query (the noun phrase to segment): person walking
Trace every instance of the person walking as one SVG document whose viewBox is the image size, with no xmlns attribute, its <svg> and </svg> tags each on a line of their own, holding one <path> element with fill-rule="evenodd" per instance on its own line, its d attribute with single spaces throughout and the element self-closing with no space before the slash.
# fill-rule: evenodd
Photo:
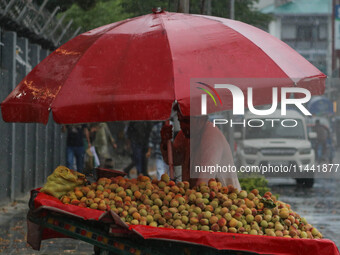
<svg viewBox="0 0 340 255">
<path fill-rule="evenodd" d="M 91 146 L 91 145 L 88 128 L 86 124 L 80 124 L 78 125 L 64 125 L 62 126 L 62 130 L 63 132 L 67 132 L 66 153 L 66 166 L 71 169 L 75 168 L 74 167 L 74 157 L 76 160 L 76 168 L 75 170 L 82 173 L 84 169 L 84 156 L 85 152 L 84 143 L 84 139 L 86 139 L 88 143 L 88 148 L 92 147 Z"/>
<path fill-rule="evenodd" d="M 106 166 L 108 161 L 112 161 L 112 155 L 110 152 L 110 148 L 108 148 L 112 145 L 113 149 L 117 149 L 117 145 L 111 133 L 107 124 L 103 122 L 104 123 L 100 123 L 96 132 L 94 141 L 94 145 L 96 152 L 98 155 L 100 163 L 100 167 L 104 167 Z"/>
<path fill-rule="evenodd" d="M 148 148 L 149 137 L 151 129 L 151 123 L 149 122 L 141 121 L 135 122 L 130 122 L 128 127 L 127 130 L 127 136 L 129 139 L 130 144 L 132 152 L 132 160 L 137 169 L 138 174 L 148 175 L 147 168 L 147 160 L 146 155 Z"/>
<path fill-rule="evenodd" d="M 162 155 L 161 148 L 160 150 L 161 138 L 161 130 L 164 123 L 163 122 L 159 122 L 153 125 L 149 139 L 149 147 L 145 157 L 149 158 L 151 155 L 155 158 L 156 162 L 157 179 L 160 180 L 161 176 L 165 173 L 169 174 L 169 169 L 168 165 L 164 162 Z"/>
<path fill-rule="evenodd" d="M 314 131 L 316 132 L 317 136 L 315 147 L 316 158 L 318 162 L 321 162 L 321 160 L 325 159 L 326 155 L 327 147 L 327 142 L 330 136 L 330 132 L 328 128 L 324 125 L 321 124 L 319 119 L 318 118 L 315 122 Z"/>
<path fill-rule="evenodd" d="M 91 146 L 90 147 L 86 149 L 85 156 L 85 171 L 91 175 L 94 168 L 99 167 L 100 164 L 99 159 L 94 146 L 93 146 L 97 131 L 98 131 L 99 127 L 99 123 L 93 123 L 89 125 L 89 134 Z"/>
</svg>

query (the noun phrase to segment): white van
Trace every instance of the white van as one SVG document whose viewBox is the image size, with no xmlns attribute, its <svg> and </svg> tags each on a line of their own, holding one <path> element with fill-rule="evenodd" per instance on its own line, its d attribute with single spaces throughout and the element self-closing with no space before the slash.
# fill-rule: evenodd
<svg viewBox="0 0 340 255">
<path fill-rule="evenodd" d="M 315 138 L 316 133 L 310 133 L 308 137 L 305 117 L 293 110 L 287 110 L 286 116 L 282 116 L 280 110 L 276 110 L 273 114 L 265 116 L 260 116 L 250 113 L 246 113 L 243 120 L 245 127 L 242 128 L 242 132 L 234 132 L 235 139 L 239 139 L 236 154 L 236 161 L 238 166 L 258 166 L 262 165 L 280 166 L 280 165 L 298 169 L 307 167 L 315 164 L 315 154 L 311 144 L 308 138 Z M 296 181 L 312 188 L 314 179 L 298 179 Z"/>
</svg>

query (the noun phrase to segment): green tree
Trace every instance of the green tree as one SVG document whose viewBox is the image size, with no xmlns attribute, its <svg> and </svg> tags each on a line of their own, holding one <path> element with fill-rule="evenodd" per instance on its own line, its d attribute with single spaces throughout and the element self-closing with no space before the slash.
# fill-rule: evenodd
<svg viewBox="0 0 340 255">
<path fill-rule="evenodd" d="M 76 27 L 81 26 L 84 31 L 86 31 L 108 24 L 118 21 L 133 17 L 135 15 L 132 13 L 130 13 L 125 10 L 122 4 L 123 0 L 114 0 L 112 1 L 99 1 L 91 8 L 87 9 L 80 6 L 76 3 L 73 3 L 71 7 L 65 12 L 67 14 L 65 19 L 68 20 L 73 19 L 73 23 Z M 58 14 L 62 16 L 62 13 Z"/>
<path fill-rule="evenodd" d="M 260 0 L 235 0 L 235 19 L 255 26 L 262 27 L 266 27 L 271 20 L 273 16 L 266 14 L 264 14 L 259 11 L 255 9 L 254 4 Z M 176 12 L 178 4 L 178 0 L 129 0 L 123 2 L 123 8 L 128 12 L 134 15 L 134 16 L 138 16 L 150 13 L 152 8 L 159 6 L 169 11 Z M 220 17 L 229 18 L 230 16 L 230 0 L 211 0 L 211 6 L 212 16 L 216 16 Z M 207 9 L 202 6 L 208 2 L 205 0 L 190 0 L 190 13 L 195 14 L 207 14 L 201 11 Z"/>
<path fill-rule="evenodd" d="M 264 14 L 259 11 L 254 9 L 254 3 L 259 1 L 257 0 L 237 0 L 239 1 L 235 1 L 235 19 L 258 27 L 267 27 L 267 26 L 272 19 L 273 19 L 271 15 L 267 14 Z"/>
<path fill-rule="evenodd" d="M 53 11 L 58 5 L 60 8 L 62 13 L 63 12 L 67 10 L 67 9 L 71 7 L 71 6 L 74 2 L 74 0 L 49 0 L 46 5 L 45 7 L 48 11 L 53 12 Z M 44 0 L 35 0 L 33 1 L 36 5 L 40 6 L 43 4 Z"/>
<path fill-rule="evenodd" d="M 174 1 L 162 0 L 142 0 L 144 1 L 138 0 L 129 0 L 123 2 L 123 7 L 127 12 L 131 13 L 135 16 L 138 16 L 148 14 L 151 12 L 152 8 L 160 7 L 167 10 L 168 11 L 175 11 L 174 8 L 171 8 L 171 2 L 175 2 Z M 174 7 L 174 4 L 172 4 L 172 7 Z"/>
<path fill-rule="evenodd" d="M 67 10 L 75 3 L 85 10 L 89 10 L 90 9 L 95 5 L 98 0 L 49 0 L 46 5 L 45 8 L 51 12 L 57 7 L 55 6 L 59 6 L 61 10 L 61 12 L 65 12 Z M 43 4 L 44 0 L 34 0 L 34 3 L 40 6 Z"/>
<path fill-rule="evenodd" d="M 258 0 L 235 0 L 235 7 L 234 9 L 235 19 L 258 27 L 266 27 L 272 19 L 271 15 L 261 13 L 261 12 L 255 9 L 254 4 L 258 2 Z M 212 15 L 215 16 L 229 18 L 230 16 L 230 1 L 212 1 Z"/>
<path fill-rule="evenodd" d="M 51 12 L 58 4 L 63 12 L 58 14 L 67 13 L 66 21 L 73 19 L 73 26 L 77 27 L 80 26 L 86 31 L 110 23 L 121 20 L 151 13 L 152 8 L 161 7 L 167 11 L 176 12 L 177 10 L 179 0 L 49 0 L 47 7 Z M 259 27 L 266 27 L 271 19 L 271 15 L 263 14 L 254 8 L 254 4 L 259 0 L 235 0 L 235 19 Z M 214 16 L 229 18 L 230 12 L 230 0 L 211 0 L 211 14 Z M 197 14 L 206 14 L 203 5 L 207 3 L 207 0 L 190 0 L 190 13 Z M 43 0 L 35 0 L 37 4 L 41 4 Z"/>
</svg>

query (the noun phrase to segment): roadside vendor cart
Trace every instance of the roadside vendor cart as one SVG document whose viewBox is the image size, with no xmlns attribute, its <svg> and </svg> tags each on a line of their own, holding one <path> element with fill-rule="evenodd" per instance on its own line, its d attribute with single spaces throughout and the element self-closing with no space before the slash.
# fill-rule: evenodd
<svg viewBox="0 0 340 255">
<path fill-rule="evenodd" d="M 261 254 L 308 254 L 312 249 L 314 254 L 340 254 L 332 241 L 324 239 L 298 239 L 279 237 L 260 236 L 193 230 L 170 229 L 139 225 L 128 225 L 122 221 L 119 216 L 111 211 L 107 212 L 61 203 L 58 199 L 43 193 L 38 190 L 32 190 L 29 204 L 30 210 L 27 217 L 28 223 L 28 243 L 35 249 L 39 249 L 43 239 L 68 237 L 78 239 L 94 245 L 97 254 L 181 254 L 228 254 L 232 255 Z M 123 175 L 123 173 L 112 171 L 112 176 Z"/>
<path fill-rule="evenodd" d="M 8 122 L 34 122 L 47 123 L 50 110 L 56 123 L 68 124 L 94 122 L 136 120 L 169 120 L 173 102 L 177 101 L 184 116 L 190 115 L 190 79 L 194 77 L 275 78 L 282 78 L 282 82 L 275 82 L 276 87 L 299 87 L 306 88 L 313 94 L 323 94 L 326 76 L 288 46 L 265 32 L 241 22 L 208 16 L 180 14 L 155 10 L 152 14 L 122 21 L 101 27 L 78 36 L 56 50 L 31 71 L 1 105 L 3 119 Z M 312 250 L 314 254 L 339 254 L 334 243 L 328 240 L 286 239 L 285 238 L 189 230 L 157 228 L 139 225 L 129 226 L 124 223 L 112 212 L 107 212 L 63 204 L 56 198 L 34 190 L 31 195 L 28 223 L 29 228 L 28 241 L 34 249 L 39 249 L 41 240 L 56 237 L 69 237 L 79 239 L 94 245 L 100 254 L 191 254 L 308 254 Z M 258 83 L 253 79 L 254 94 L 260 93 L 260 97 L 254 100 L 254 105 L 271 103 L 271 95 L 262 92 L 274 85 Z M 208 102 L 208 113 L 230 109 L 231 103 L 224 104 L 215 108 L 213 102 Z M 227 93 L 221 95 L 222 102 L 231 102 L 231 95 Z M 240 89 L 246 91 L 250 83 L 242 83 Z"/>
</svg>

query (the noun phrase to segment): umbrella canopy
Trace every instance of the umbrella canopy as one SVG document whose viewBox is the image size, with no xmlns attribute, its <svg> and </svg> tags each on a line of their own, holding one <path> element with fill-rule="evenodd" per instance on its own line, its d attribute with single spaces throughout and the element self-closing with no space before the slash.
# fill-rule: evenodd
<svg viewBox="0 0 340 255">
<path fill-rule="evenodd" d="M 310 113 L 314 115 L 320 115 L 325 114 L 325 115 L 329 114 L 333 114 L 334 112 L 333 106 L 333 102 L 328 99 L 327 97 L 321 96 L 315 96 L 317 97 L 313 97 L 309 102 L 307 106 Z"/>
<path fill-rule="evenodd" d="M 36 122 L 47 123 L 50 110 L 53 114 L 54 120 L 59 123 L 75 123 L 128 120 L 164 120 L 169 118 L 173 101 L 177 100 L 184 115 L 190 115 L 190 79 L 203 77 L 208 78 L 288 78 L 295 81 L 295 85 L 308 88 L 314 94 L 323 94 L 326 75 L 322 73 L 286 44 L 265 32 L 242 22 L 209 16 L 162 12 L 147 15 L 107 25 L 82 34 L 63 45 L 47 57 L 27 75 L 1 105 L 3 119 L 8 122 Z M 257 89 L 263 90 L 263 86 L 274 86 L 266 84 L 254 84 L 254 95 Z M 265 97 L 262 101 L 257 99 L 256 104 L 267 103 Z M 231 108 L 231 104 L 224 104 L 225 109 Z"/>
</svg>

